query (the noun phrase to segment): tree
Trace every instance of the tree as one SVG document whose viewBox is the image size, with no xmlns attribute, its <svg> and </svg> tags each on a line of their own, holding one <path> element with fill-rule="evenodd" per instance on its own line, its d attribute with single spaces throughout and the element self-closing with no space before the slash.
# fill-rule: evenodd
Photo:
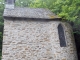
<svg viewBox="0 0 80 60">
<path fill-rule="evenodd" d="M 30 7 L 38 8 L 36 7 L 41 8 L 47 8 L 51 10 L 53 12 L 59 16 L 63 18 L 63 20 L 67 20 L 75 22 L 80 23 L 80 16 L 79 18 L 80 14 L 79 15 L 80 11 L 80 6 L 79 8 L 80 4 L 80 0 L 34 0 L 34 2 L 30 4 Z"/>
<path fill-rule="evenodd" d="M 3 35 L 3 24 L 4 26 L 3 21 L 3 17 L 4 5 L 4 1 L 2 0 L 0 0 L 0 59 L 1 57 L 2 51 L 1 53 L 2 49 L 2 45 Z"/>
<path fill-rule="evenodd" d="M 16 1 L 15 5 L 21 7 L 28 7 L 29 5 L 30 4 L 31 4 L 33 0 L 16 0 Z"/>
</svg>

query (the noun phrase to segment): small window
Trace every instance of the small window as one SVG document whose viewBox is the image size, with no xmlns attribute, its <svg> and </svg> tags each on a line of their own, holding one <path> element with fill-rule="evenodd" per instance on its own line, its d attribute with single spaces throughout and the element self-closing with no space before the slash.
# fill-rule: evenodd
<svg viewBox="0 0 80 60">
<path fill-rule="evenodd" d="M 61 48 L 62 47 L 66 47 L 66 43 L 65 39 L 64 30 L 61 24 L 59 24 L 58 27 L 58 31 L 60 43 Z"/>
</svg>

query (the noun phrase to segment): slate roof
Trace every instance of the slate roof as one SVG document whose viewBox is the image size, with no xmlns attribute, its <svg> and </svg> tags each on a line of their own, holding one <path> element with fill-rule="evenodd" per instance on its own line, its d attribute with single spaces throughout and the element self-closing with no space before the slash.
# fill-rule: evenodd
<svg viewBox="0 0 80 60">
<path fill-rule="evenodd" d="M 58 18 L 56 19 L 61 18 L 57 16 L 49 10 L 48 9 L 38 8 L 21 8 L 17 7 L 13 9 L 4 9 L 4 13 L 3 15 L 4 17 L 8 17 L 21 18 L 19 17 L 26 18 L 35 18 L 48 19 L 53 19 Z"/>
</svg>

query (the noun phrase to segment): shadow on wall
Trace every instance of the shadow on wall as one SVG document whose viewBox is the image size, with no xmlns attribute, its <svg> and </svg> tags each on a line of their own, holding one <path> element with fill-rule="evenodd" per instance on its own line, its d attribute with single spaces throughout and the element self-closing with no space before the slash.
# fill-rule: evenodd
<svg viewBox="0 0 80 60">
<path fill-rule="evenodd" d="M 74 33 L 74 34 L 76 45 L 78 57 L 78 60 L 80 60 L 80 34 Z"/>
</svg>

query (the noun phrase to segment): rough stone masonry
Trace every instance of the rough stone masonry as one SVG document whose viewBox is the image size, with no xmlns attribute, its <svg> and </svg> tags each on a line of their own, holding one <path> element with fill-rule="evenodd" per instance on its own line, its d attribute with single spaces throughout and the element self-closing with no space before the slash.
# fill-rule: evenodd
<svg viewBox="0 0 80 60">
<path fill-rule="evenodd" d="M 70 25 L 68 23 L 62 22 L 61 22 L 59 17 L 55 16 L 53 13 L 46 9 L 38 8 L 34 9 L 36 8 L 16 8 L 12 9 L 5 9 L 4 12 L 3 17 L 4 15 L 4 30 L 3 43 L 2 56 L 2 60 L 78 60 L 77 57 L 75 44 L 74 39 L 72 34 L 72 30 Z M 63 34 L 65 38 L 64 40 L 62 34 Z M 61 25 L 62 27 L 62 28 L 58 26 Z M 61 33 L 59 33 L 60 29 L 61 31 Z M 65 43 L 65 47 L 64 45 Z M 61 34 L 61 37 L 60 35 Z"/>
<path fill-rule="evenodd" d="M 38 8 L 15 8 L 14 5 L 15 0 L 6 0 L 6 3 L 4 12 L 3 17 L 4 15 L 4 28 L 3 41 L 2 56 L 2 60 L 78 60 L 77 57 L 75 43 L 72 32 L 71 26 L 67 23 L 60 21 L 62 19 L 60 18 L 55 15 L 50 11 L 46 9 Z"/>
</svg>

